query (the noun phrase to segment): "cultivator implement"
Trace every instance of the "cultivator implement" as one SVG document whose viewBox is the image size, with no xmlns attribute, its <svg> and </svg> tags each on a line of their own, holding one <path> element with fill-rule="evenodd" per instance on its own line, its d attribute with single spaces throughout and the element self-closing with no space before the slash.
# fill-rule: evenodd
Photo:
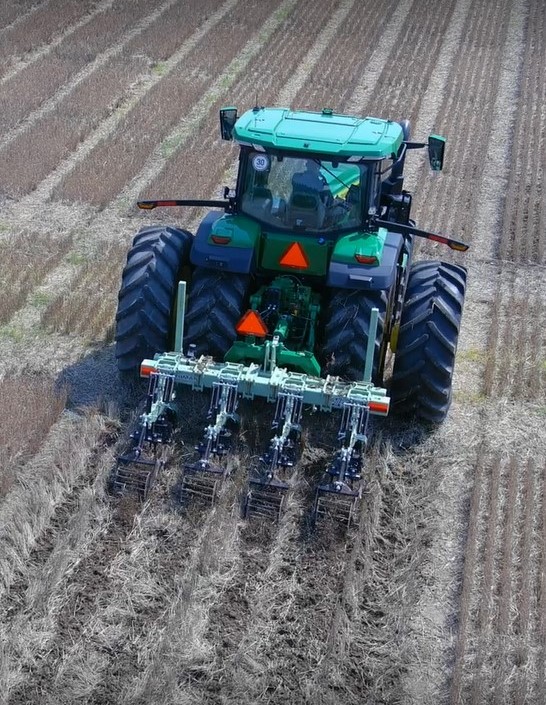
<svg viewBox="0 0 546 705">
<path fill-rule="evenodd" d="M 218 363 L 205 355 L 198 359 L 178 353 L 165 353 L 142 363 L 141 374 L 150 379 L 147 408 L 133 437 L 136 441 L 132 454 L 118 458 L 113 484 L 115 489 L 136 488 L 144 499 L 161 466 L 151 465 L 159 446 L 170 440 L 173 422 L 181 425 L 184 418 L 184 409 L 176 394 L 177 385 L 186 385 L 197 391 L 211 390 L 209 416 L 215 420 L 205 429 L 203 439 L 196 448 L 199 457 L 196 461 L 183 464 L 179 498 L 183 504 L 193 500 L 212 505 L 227 474 L 225 456 L 229 453 L 231 434 L 227 424 L 238 421 L 236 410 L 239 398 L 251 399 L 261 397 L 276 405 L 272 427 L 277 431 L 255 467 L 251 469 L 243 510 L 245 518 L 266 517 L 278 520 L 282 514 L 297 458 L 304 406 L 324 411 L 340 410 L 341 424 L 338 436 L 340 447 L 317 489 L 313 513 L 314 521 L 328 516 L 350 525 L 360 493 L 360 467 L 367 440 L 366 432 L 369 414 L 387 415 L 390 402 L 384 389 L 375 387 L 371 382 L 343 382 L 337 377 L 319 378 L 270 365 L 266 369 L 258 364 Z M 127 458 L 132 459 L 131 478 L 124 479 L 128 465 Z"/>
</svg>

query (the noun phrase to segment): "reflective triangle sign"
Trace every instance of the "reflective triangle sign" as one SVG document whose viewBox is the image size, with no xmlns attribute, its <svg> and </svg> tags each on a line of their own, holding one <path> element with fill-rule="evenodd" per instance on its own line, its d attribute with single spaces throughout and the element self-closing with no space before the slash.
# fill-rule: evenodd
<svg viewBox="0 0 546 705">
<path fill-rule="evenodd" d="M 242 335 L 250 335 L 258 337 L 266 337 L 268 330 L 259 313 L 253 310 L 248 310 L 240 320 L 236 327 L 237 332 Z"/>
<path fill-rule="evenodd" d="M 292 242 L 285 251 L 278 263 L 282 266 L 301 269 L 307 269 L 309 266 L 309 261 L 303 247 L 297 242 Z"/>
</svg>

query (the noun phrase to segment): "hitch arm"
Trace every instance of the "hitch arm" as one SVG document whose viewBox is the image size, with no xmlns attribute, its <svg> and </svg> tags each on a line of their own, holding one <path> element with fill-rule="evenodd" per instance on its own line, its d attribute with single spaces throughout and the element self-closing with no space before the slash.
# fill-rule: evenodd
<svg viewBox="0 0 546 705">
<path fill-rule="evenodd" d="M 453 250 L 465 252 L 469 249 L 469 245 L 463 242 L 456 240 L 434 233 L 417 229 L 411 226 L 405 225 L 390 221 L 379 219 L 374 219 L 373 223 L 378 226 L 387 228 L 395 232 L 399 232 L 403 234 L 410 234 L 447 245 Z"/>
</svg>

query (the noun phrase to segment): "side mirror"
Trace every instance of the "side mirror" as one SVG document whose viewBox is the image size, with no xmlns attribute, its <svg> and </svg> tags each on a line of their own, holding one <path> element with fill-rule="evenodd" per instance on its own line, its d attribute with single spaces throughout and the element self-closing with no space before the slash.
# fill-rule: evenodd
<svg viewBox="0 0 546 705">
<path fill-rule="evenodd" d="M 429 135 L 428 141 L 429 161 L 431 168 L 434 172 L 441 171 L 443 167 L 444 155 L 446 139 L 443 137 L 436 135 Z"/>
<path fill-rule="evenodd" d="M 231 107 L 220 109 L 219 113 L 220 115 L 220 120 L 221 138 L 230 142 L 233 138 L 233 131 L 237 118 L 237 108 Z"/>
</svg>

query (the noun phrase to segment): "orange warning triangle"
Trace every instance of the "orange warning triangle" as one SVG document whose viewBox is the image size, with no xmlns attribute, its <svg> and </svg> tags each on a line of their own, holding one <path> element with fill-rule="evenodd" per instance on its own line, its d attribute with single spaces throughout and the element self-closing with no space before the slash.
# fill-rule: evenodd
<svg viewBox="0 0 546 705">
<path fill-rule="evenodd" d="M 236 327 L 237 332 L 242 335 L 250 335 L 260 337 L 266 337 L 268 330 L 259 313 L 253 310 L 248 310 L 240 320 Z"/>
<path fill-rule="evenodd" d="M 280 266 L 291 267 L 301 269 L 307 269 L 309 266 L 309 261 L 306 254 L 301 245 L 297 242 L 292 242 L 284 253 L 279 261 Z"/>
</svg>

